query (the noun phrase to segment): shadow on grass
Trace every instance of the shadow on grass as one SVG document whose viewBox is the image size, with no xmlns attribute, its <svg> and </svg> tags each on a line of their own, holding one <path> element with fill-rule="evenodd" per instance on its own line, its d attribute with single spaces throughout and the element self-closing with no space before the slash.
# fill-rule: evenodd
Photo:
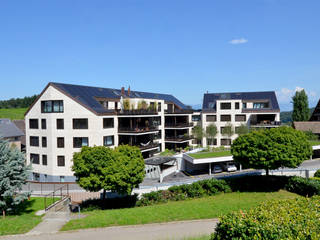
<svg viewBox="0 0 320 240">
<path fill-rule="evenodd" d="M 32 206 L 35 204 L 35 199 L 30 199 L 32 200 L 25 200 L 18 205 L 13 208 L 13 209 L 7 212 L 8 217 L 9 216 L 13 216 L 17 215 L 19 216 L 23 214 L 27 214 L 33 212 Z"/>
</svg>

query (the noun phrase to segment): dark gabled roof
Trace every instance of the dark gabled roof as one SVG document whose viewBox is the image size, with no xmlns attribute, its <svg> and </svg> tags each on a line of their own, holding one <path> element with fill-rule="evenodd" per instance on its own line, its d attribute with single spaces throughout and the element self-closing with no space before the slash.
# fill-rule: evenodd
<svg viewBox="0 0 320 240">
<path fill-rule="evenodd" d="M 17 137 L 24 136 L 24 133 L 9 119 L 0 119 L 0 137 L 6 138 L 13 137 Z"/>
<path fill-rule="evenodd" d="M 320 100 L 319 100 L 316 107 L 315 108 L 311 116 L 309 121 L 320 121 Z"/>
<path fill-rule="evenodd" d="M 250 101 L 251 100 L 266 100 L 270 101 L 271 105 L 270 110 L 275 110 L 279 111 L 280 110 L 276 96 L 275 92 L 273 91 L 266 91 L 264 92 L 243 92 L 221 93 L 208 93 L 204 94 L 202 109 L 202 110 L 206 111 L 216 111 L 216 101 L 219 100 L 234 100 L 238 99 Z M 209 103 L 213 103 L 213 108 L 209 108 Z"/>
<path fill-rule="evenodd" d="M 121 90 L 117 89 L 86 86 L 77 85 L 52 82 L 48 84 L 51 85 L 65 93 L 88 108 L 94 112 L 99 114 L 110 113 L 115 112 L 112 110 L 107 110 L 100 104 L 96 98 L 120 99 L 121 94 Z M 153 93 L 136 91 L 130 91 L 130 96 L 128 96 L 128 91 L 125 91 L 125 97 L 135 98 L 139 98 L 158 99 L 173 103 L 182 109 L 187 109 L 187 106 L 180 101 L 172 95 L 166 94 Z"/>
</svg>

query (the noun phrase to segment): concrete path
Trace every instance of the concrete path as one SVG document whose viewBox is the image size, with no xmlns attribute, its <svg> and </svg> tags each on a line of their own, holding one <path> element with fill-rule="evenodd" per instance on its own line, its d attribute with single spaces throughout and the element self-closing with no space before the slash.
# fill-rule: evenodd
<svg viewBox="0 0 320 240">
<path fill-rule="evenodd" d="M 13 240 L 99 240 L 101 239 L 116 240 L 179 240 L 188 237 L 195 237 L 205 235 L 210 235 L 214 230 L 214 228 L 218 221 L 217 219 L 209 219 L 205 220 L 201 220 L 185 221 L 156 224 L 137 225 L 131 226 L 125 226 L 101 228 L 83 230 L 63 232 L 47 234 L 33 235 L 15 235 L 3 237 L 0 237 L 0 240 L 8 239 Z"/>
</svg>

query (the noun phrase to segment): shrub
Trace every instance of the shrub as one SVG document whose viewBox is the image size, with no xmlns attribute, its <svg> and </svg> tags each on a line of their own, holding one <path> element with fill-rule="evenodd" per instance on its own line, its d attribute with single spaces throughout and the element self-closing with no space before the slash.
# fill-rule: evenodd
<svg viewBox="0 0 320 240">
<path fill-rule="evenodd" d="M 314 177 L 320 178 L 320 169 L 319 169 L 315 172 Z"/>
<path fill-rule="evenodd" d="M 279 200 L 264 202 L 259 206 L 248 211 L 242 212 L 243 211 L 235 212 L 221 217 L 220 221 L 216 227 L 215 232 L 211 237 L 211 240 L 230 239 L 240 239 L 244 240 L 255 239 L 266 239 L 270 240 L 283 239 L 320 239 L 320 196 L 316 196 L 312 198 L 299 198 L 287 200 Z"/>
<path fill-rule="evenodd" d="M 307 196 L 320 195 L 320 181 L 311 179 L 308 179 L 300 177 L 294 177 L 291 177 L 285 187 L 285 189 L 291 192 L 293 192 L 303 196 Z"/>
</svg>

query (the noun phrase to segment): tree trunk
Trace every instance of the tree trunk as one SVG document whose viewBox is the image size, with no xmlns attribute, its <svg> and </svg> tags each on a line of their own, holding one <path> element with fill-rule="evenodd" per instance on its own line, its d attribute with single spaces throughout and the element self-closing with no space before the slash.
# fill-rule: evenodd
<svg viewBox="0 0 320 240">
<path fill-rule="evenodd" d="M 103 201 L 106 199 L 106 190 L 104 188 L 103 193 L 103 199 L 102 197 Z"/>
<path fill-rule="evenodd" d="M 2 211 L 3 215 L 3 218 L 5 218 L 6 212 L 5 214 L 5 210 Z"/>
<path fill-rule="evenodd" d="M 269 169 L 266 169 L 266 176 L 269 176 Z"/>
</svg>

